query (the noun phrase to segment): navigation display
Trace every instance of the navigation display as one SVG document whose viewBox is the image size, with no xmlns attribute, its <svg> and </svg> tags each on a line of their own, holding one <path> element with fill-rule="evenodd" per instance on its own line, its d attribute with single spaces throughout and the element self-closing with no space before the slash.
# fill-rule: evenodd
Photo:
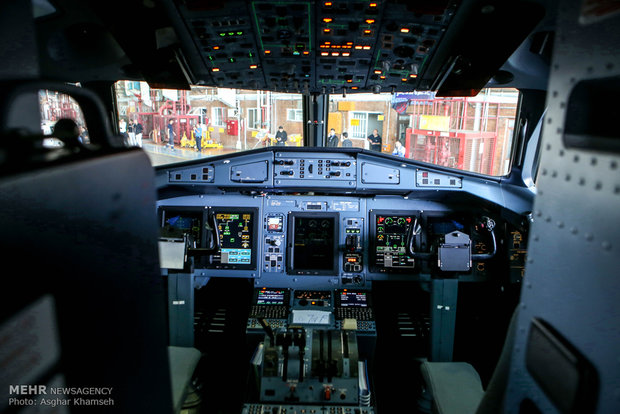
<svg viewBox="0 0 620 414">
<path fill-rule="evenodd" d="M 337 265 L 337 253 L 336 248 L 338 217 L 337 213 L 291 213 L 289 225 L 289 273 L 315 275 L 335 274 Z"/>
<path fill-rule="evenodd" d="M 253 256 L 256 243 L 255 236 L 256 232 L 255 219 L 255 211 L 247 209 L 215 209 L 210 213 L 214 215 L 218 227 L 220 247 L 220 251 L 219 255 L 213 255 L 212 264 L 220 268 L 251 269 L 255 264 Z"/>
<path fill-rule="evenodd" d="M 375 230 L 374 234 L 375 256 L 375 265 L 380 268 L 401 269 L 410 269 L 414 267 L 414 259 L 407 254 L 407 248 L 406 244 L 409 227 L 415 220 L 415 215 L 403 215 L 377 214 L 375 217 Z"/>
<path fill-rule="evenodd" d="M 346 291 L 340 291 L 340 307 L 349 307 L 364 308 L 368 307 L 368 298 L 366 292 Z"/>
<path fill-rule="evenodd" d="M 283 289 L 263 289 L 258 291 L 256 303 L 258 305 L 285 305 L 285 295 L 286 291 Z"/>
</svg>

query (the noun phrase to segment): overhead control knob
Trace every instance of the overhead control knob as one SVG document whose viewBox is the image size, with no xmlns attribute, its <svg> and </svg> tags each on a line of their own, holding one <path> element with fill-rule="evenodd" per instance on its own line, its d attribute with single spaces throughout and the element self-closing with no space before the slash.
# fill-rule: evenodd
<svg viewBox="0 0 620 414">
<path fill-rule="evenodd" d="M 268 239 L 267 241 L 270 245 L 275 246 L 277 247 L 281 245 L 281 240 L 278 238 L 274 238 L 276 239 Z"/>
</svg>

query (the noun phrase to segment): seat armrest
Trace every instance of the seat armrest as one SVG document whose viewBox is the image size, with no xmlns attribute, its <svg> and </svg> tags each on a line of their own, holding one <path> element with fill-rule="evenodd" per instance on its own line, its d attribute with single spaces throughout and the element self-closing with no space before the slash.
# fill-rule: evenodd
<svg viewBox="0 0 620 414">
<path fill-rule="evenodd" d="M 433 412 L 439 414 L 474 414 L 483 396 L 484 392 L 480 377 L 474 368 L 470 364 L 461 362 L 432 362 L 424 361 L 421 366 L 421 372 L 428 390 L 431 394 L 432 400 Z"/>
</svg>

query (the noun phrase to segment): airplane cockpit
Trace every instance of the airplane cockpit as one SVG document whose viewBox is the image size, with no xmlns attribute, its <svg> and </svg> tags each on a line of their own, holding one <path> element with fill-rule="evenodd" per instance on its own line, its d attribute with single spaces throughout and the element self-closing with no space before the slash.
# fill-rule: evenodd
<svg viewBox="0 0 620 414">
<path fill-rule="evenodd" d="M 494 324 L 507 325 L 524 272 L 532 194 L 526 187 L 512 193 L 510 206 L 505 205 L 505 188 L 498 182 L 424 167 L 391 156 L 383 157 L 360 150 L 318 152 L 311 148 L 258 149 L 242 157 L 210 157 L 206 163 L 158 169 L 156 178 L 162 185 L 157 207 L 161 236 L 162 267 L 167 275 L 171 303 L 179 303 L 170 310 L 177 324 L 170 327 L 170 339 L 187 345 L 200 344 L 207 353 L 216 352 L 227 363 L 242 352 L 230 342 L 251 347 L 257 386 L 243 412 L 260 412 L 265 409 L 311 411 L 315 403 L 343 413 L 352 405 L 360 412 L 373 412 L 371 401 L 382 401 L 381 393 L 399 389 L 401 378 L 393 375 L 395 365 L 405 368 L 404 372 L 415 372 L 423 358 L 449 362 L 455 354 L 483 360 L 483 353 L 499 351 L 491 346 L 471 343 L 472 336 L 456 330 L 456 320 L 471 333 Z M 493 315 L 469 308 L 472 300 L 482 300 L 487 306 L 498 298 L 474 299 L 483 293 L 502 297 L 504 304 L 496 303 Z M 232 328 L 229 318 L 242 312 L 246 341 L 226 339 Z M 402 390 L 386 399 L 388 411 L 413 403 L 411 391 Z M 221 288 L 239 298 L 212 299 Z M 219 376 L 207 388 L 218 395 Z M 400 350 L 397 355 L 386 356 L 386 349 Z"/>
<path fill-rule="evenodd" d="M 0 4 L 3 67 L 0 71 L 0 238 L 7 283 L 0 293 L 0 410 L 12 413 L 139 412 L 227 414 L 544 413 L 611 413 L 619 409 L 617 355 L 620 338 L 614 252 L 618 244 L 618 150 L 610 100 L 618 90 L 618 5 L 603 1 L 382 0 L 294 1 L 113 0 L 109 1 L 34 0 Z"/>
</svg>

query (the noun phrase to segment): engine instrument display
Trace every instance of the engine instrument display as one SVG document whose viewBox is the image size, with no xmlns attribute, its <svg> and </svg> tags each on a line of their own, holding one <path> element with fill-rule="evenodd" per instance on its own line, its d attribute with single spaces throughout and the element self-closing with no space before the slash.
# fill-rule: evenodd
<svg viewBox="0 0 620 414">
<path fill-rule="evenodd" d="M 255 243 L 254 236 L 255 233 L 254 212 L 250 210 L 218 210 L 213 212 L 218 229 L 219 236 L 220 250 L 219 254 L 213 256 L 212 264 L 222 268 L 228 268 L 251 269 L 253 265 L 253 251 Z"/>
<path fill-rule="evenodd" d="M 375 265 L 380 268 L 403 269 L 410 269 L 414 267 L 414 259 L 407 254 L 407 235 L 409 230 L 409 226 L 413 224 L 416 216 L 410 215 L 381 215 L 377 214 L 375 217 L 375 232 L 374 236 L 375 254 Z"/>
</svg>

